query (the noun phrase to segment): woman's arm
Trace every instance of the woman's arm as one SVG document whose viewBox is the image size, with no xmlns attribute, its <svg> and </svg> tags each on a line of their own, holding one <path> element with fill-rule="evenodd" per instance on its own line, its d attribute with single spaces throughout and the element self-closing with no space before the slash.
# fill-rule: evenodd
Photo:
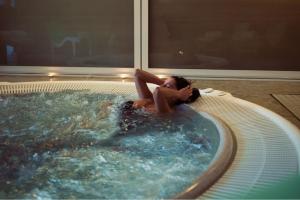
<svg viewBox="0 0 300 200">
<path fill-rule="evenodd" d="M 179 90 L 172 89 L 165 87 L 161 87 L 155 88 L 165 95 L 165 99 L 166 97 L 170 104 L 171 103 L 175 102 L 179 100 L 182 101 L 186 101 L 192 94 L 192 88 L 189 86 L 186 87 Z"/>
<path fill-rule="evenodd" d="M 150 73 L 139 69 L 136 69 L 135 73 L 135 77 L 140 79 L 141 80 L 147 83 L 152 83 L 157 85 L 161 85 L 165 82 L 163 81 L 165 80 L 161 79 L 153 74 Z"/>
<path fill-rule="evenodd" d="M 174 95 L 169 95 L 172 93 L 168 92 L 164 92 L 163 87 L 158 87 L 154 90 L 153 95 L 153 97 L 156 110 L 159 114 L 169 113 L 172 112 L 172 109 L 169 102 L 171 101 L 170 98 Z"/>
<path fill-rule="evenodd" d="M 175 103 L 175 102 L 179 100 L 184 101 L 188 99 L 192 94 L 192 87 L 191 89 L 188 85 L 187 87 L 183 88 L 180 90 L 176 90 L 164 87 L 157 87 L 154 92 L 154 101 L 156 109 L 158 112 L 159 113 L 167 113 L 172 111 L 172 107 Z"/>
<path fill-rule="evenodd" d="M 136 88 L 140 98 L 143 99 L 149 99 L 153 100 L 153 96 L 146 83 L 151 83 L 155 84 L 160 85 L 164 83 L 164 81 L 153 74 L 147 72 L 139 69 L 136 69 L 134 76 L 135 78 L 135 82 Z"/>
</svg>

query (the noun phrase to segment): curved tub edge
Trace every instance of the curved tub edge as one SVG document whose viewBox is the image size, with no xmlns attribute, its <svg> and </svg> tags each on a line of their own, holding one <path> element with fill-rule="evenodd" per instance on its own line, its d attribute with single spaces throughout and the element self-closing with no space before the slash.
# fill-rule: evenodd
<svg viewBox="0 0 300 200">
<path fill-rule="evenodd" d="M 200 175 L 194 183 L 189 187 L 174 197 L 176 199 L 193 199 L 198 197 L 202 194 L 221 178 L 230 166 L 234 159 L 237 148 L 237 143 L 233 132 L 230 128 L 224 121 L 217 117 L 211 114 L 204 112 L 200 112 L 198 111 L 201 115 L 213 122 L 216 126 L 218 130 L 220 137 L 220 144 L 216 153 L 213 159 L 207 169 L 204 173 Z"/>
</svg>

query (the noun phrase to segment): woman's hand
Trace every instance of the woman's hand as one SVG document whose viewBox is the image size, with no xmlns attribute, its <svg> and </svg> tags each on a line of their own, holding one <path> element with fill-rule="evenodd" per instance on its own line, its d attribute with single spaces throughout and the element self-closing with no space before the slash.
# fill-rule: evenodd
<svg viewBox="0 0 300 200">
<path fill-rule="evenodd" d="M 186 101 L 192 94 L 192 88 L 189 86 L 186 87 L 179 90 L 178 91 L 178 99 L 182 101 Z"/>
<path fill-rule="evenodd" d="M 150 104 L 154 102 L 153 101 L 149 99 L 141 99 L 134 101 L 133 106 L 135 108 L 140 108 L 145 107 Z"/>
</svg>

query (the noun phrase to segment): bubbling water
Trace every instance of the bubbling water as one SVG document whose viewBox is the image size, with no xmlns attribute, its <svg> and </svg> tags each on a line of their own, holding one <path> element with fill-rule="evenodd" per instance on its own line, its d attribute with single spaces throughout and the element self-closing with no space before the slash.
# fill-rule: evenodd
<svg viewBox="0 0 300 200">
<path fill-rule="evenodd" d="M 119 95 L 90 93 L 89 91 L 65 91 L 53 93 L 37 93 L 24 95 L 2 96 L 0 103 L 0 163 L 0 198 L 93 198 L 126 199 L 149 198 L 153 199 L 170 198 L 187 188 L 205 170 L 213 158 L 219 143 L 219 136 L 215 125 L 187 106 L 180 106 L 175 113 L 169 116 L 160 117 L 142 110 L 136 110 L 132 120 L 136 125 L 134 130 L 129 130 L 127 134 L 122 133 L 118 124 L 120 105 L 132 97 Z"/>
</svg>

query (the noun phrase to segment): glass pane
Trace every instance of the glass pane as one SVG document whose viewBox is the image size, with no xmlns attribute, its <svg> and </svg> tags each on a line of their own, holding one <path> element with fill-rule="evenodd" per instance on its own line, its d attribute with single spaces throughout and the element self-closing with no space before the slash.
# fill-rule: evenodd
<svg viewBox="0 0 300 200">
<path fill-rule="evenodd" d="M 212 69 L 261 70 L 300 70 L 300 61 L 299 57 L 300 47 L 300 1 L 294 0 L 151 0 L 149 3 L 149 65 L 153 68 L 183 68 Z"/>
<path fill-rule="evenodd" d="M 134 67 L 134 9 L 133 0 L 0 0 L 0 65 L 7 65 L 36 66 L 80 66 L 113 67 Z"/>
</svg>

